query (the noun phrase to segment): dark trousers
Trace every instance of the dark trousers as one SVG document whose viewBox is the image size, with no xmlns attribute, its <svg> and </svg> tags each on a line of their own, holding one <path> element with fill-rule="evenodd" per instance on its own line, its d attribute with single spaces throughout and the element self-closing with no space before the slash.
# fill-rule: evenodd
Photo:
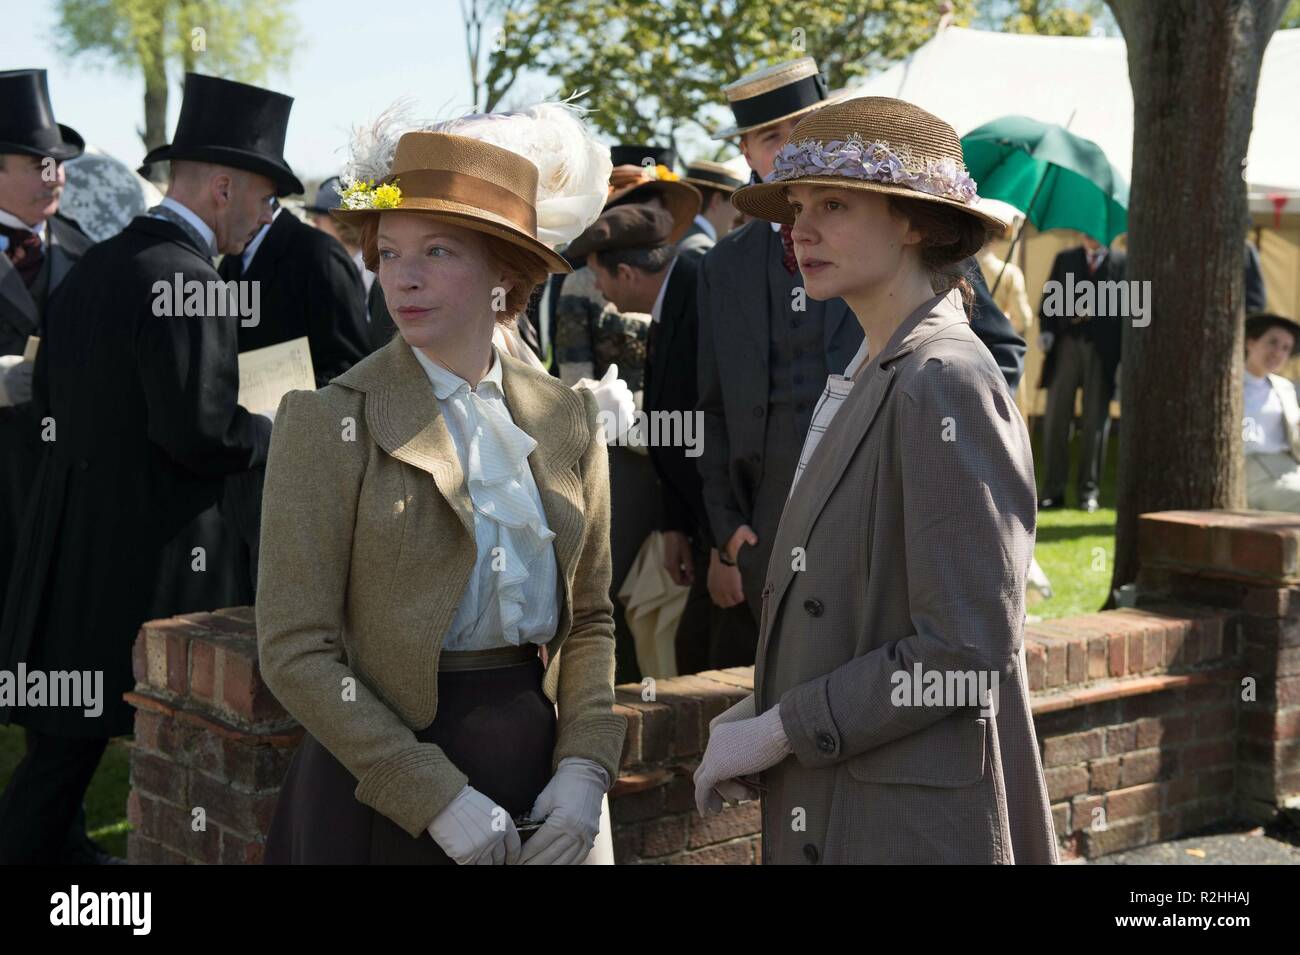
<svg viewBox="0 0 1300 955">
<path fill-rule="evenodd" d="M 658 527 L 659 490 L 657 477 L 649 457 L 626 447 L 612 446 L 609 450 L 609 470 L 611 486 L 610 521 L 610 542 L 612 573 L 610 598 L 612 602 L 615 628 L 616 684 L 639 682 L 642 676 L 637 662 L 634 638 L 626 622 L 623 605 L 618 594 L 645 540 Z"/>
<path fill-rule="evenodd" d="M 675 650 L 678 674 L 685 675 L 705 670 L 752 665 L 755 661 L 758 629 L 747 603 L 730 608 L 721 608 L 714 604 L 708 592 L 707 577 L 709 562 L 709 549 L 697 543 L 693 547 L 695 576 L 675 637 Z"/>
<path fill-rule="evenodd" d="M 1079 336 L 1062 334 L 1054 344 L 1055 361 L 1043 422 L 1045 469 L 1041 497 L 1062 499 L 1068 482 L 1069 436 L 1074 414 L 1076 392 L 1082 387 L 1083 394 L 1080 428 L 1081 443 L 1076 484 L 1079 500 L 1099 492 L 1110 423 L 1109 406 L 1112 383 L 1106 380 L 1102 359 L 1094 344 Z"/>
<path fill-rule="evenodd" d="M 26 733 L 26 752 L 0 798 L 0 864 L 57 864 L 68 848 L 85 839 L 85 822 L 82 801 L 109 740 L 105 738 L 70 738 L 55 736 L 28 729 Z"/>
</svg>

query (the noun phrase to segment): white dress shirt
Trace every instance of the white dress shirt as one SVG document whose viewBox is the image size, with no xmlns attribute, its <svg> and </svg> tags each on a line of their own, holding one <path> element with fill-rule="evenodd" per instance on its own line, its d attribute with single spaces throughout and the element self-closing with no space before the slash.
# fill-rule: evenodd
<svg viewBox="0 0 1300 955">
<path fill-rule="evenodd" d="M 27 223 L 16 216 L 0 208 L 0 224 L 16 229 L 20 229 L 34 232 L 41 240 L 43 247 L 47 241 L 47 220 L 42 220 L 34 226 Z M 0 245 L 0 252 L 3 252 L 7 244 L 4 237 L 0 237 L 0 243 L 5 243 L 5 245 Z"/>
<path fill-rule="evenodd" d="M 808 462 L 825 432 L 854 387 L 854 378 L 866 360 L 869 351 L 868 340 L 864 337 L 860 347 L 848 364 L 843 375 L 830 374 L 823 392 L 817 403 L 801 452 L 797 468 L 787 497 L 788 501 Z"/>
<path fill-rule="evenodd" d="M 254 237 L 246 246 L 241 255 L 242 271 L 247 272 L 258 250 L 275 219 L 284 211 L 283 207 L 278 207 L 272 215 L 272 223 L 262 226 Z"/>
<path fill-rule="evenodd" d="M 476 565 L 443 643 L 443 650 L 476 650 L 550 642 L 558 626 L 559 578 L 553 544 L 554 532 L 548 528 L 540 496 L 527 459 L 537 442 L 514 423 L 503 396 L 501 360 L 494 345 L 491 368 L 475 388 L 453 372 L 436 363 L 418 348 L 411 348 L 430 381 L 459 458 L 473 506 Z"/>
<path fill-rule="evenodd" d="M 1268 378 L 1255 376 L 1248 371 L 1243 370 L 1244 388 L 1244 413 L 1243 442 L 1246 455 L 1289 452 L 1283 405 L 1280 397 Z"/>
<path fill-rule="evenodd" d="M 182 203 L 170 197 L 164 197 L 159 205 L 175 212 L 195 229 L 197 230 L 207 243 L 212 254 L 217 254 L 214 231 L 204 220 Z"/>
<path fill-rule="evenodd" d="M 651 314 L 652 323 L 658 323 L 661 318 L 661 314 L 666 292 L 670 278 L 678 257 L 676 255 L 666 268 L 663 281 L 660 287 L 652 307 Z"/>
<path fill-rule="evenodd" d="M 365 266 L 363 252 L 359 250 L 352 256 L 352 260 L 356 266 L 362 278 L 365 292 L 368 297 L 373 283 L 376 277 L 375 273 L 368 270 Z M 367 321 L 371 320 L 367 309 Z"/>
<path fill-rule="evenodd" d="M 698 214 L 694 216 L 694 224 L 704 231 L 708 237 L 716 242 L 717 238 L 716 230 L 713 224 L 706 218 L 702 215 Z"/>
</svg>

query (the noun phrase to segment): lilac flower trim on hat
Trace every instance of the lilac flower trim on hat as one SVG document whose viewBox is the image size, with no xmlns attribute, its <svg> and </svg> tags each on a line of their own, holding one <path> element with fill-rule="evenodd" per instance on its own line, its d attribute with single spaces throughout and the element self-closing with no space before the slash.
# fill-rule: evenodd
<svg viewBox="0 0 1300 955">
<path fill-rule="evenodd" d="M 775 158 L 773 173 L 769 181 L 774 182 L 809 176 L 836 176 L 899 185 L 932 195 L 971 204 L 977 197 L 977 185 L 964 166 L 951 159 L 932 160 L 922 163 L 911 161 L 905 151 L 897 150 L 883 141 L 864 143 L 857 138 L 846 141 L 835 140 L 823 143 L 813 140 L 786 144 Z"/>
</svg>

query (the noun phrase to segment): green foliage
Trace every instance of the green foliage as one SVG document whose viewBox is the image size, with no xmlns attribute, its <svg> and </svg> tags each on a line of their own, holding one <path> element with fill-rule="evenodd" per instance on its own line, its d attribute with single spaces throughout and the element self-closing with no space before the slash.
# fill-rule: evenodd
<svg viewBox="0 0 1300 955">
<path fill-rule="evenodd" d="M 256 83 L 264 81 L 270 71 L 286 69 L 298 37 L 295 22 L 289 11 L 290 0 L 75 0 L 57 0 L 57 33 L 60 52 L 70 57 L 86 54 L 104 59 L 117 68 L 155 75 L 172 63 L 207 74 Z"/>
<path fill-rule="evenodd" d="M 1284 13 L 1278 29 L 1289 29 L 1300 28 L 1300 0 L 1293 0 Z"/>
<path fill-rule="evenodd" d="M 692 126 L 705 133 L 726 123 L 728 116 L 720 87 L 764 66 L 804 55 L 815 56 L 832 89 L 899 60 L 929 39 L 939 23 L 938 5 L 928 0 L 859 0 L 830 4 L 820 0 L 793 0 L 776 4 L 758 0 L 539 0 L 508 5 L 490 60 L 485 82 L 492 91 L 485 108 L 494 107 L 520 69 L 541 70 L 554 81 L 558 96 L 588 88 L 585 104 L 597 110 L 588 118 L 601 131 L 616 138 L 675 140 L 680 129 Z M 974 0 L 955 0 L 953 24 L 969 24 Z"/>
</svg>

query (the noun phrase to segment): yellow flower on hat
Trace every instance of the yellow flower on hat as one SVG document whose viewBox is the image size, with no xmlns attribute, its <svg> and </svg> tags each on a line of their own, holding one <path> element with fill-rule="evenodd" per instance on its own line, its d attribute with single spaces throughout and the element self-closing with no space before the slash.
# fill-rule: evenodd
<svg viewBox="0 0 1300 955">
<path fill-rule="evenodd" d="M 658 180 L 667 181 L 676 181 L 681 177 L 663 164 L 657 164 L 654 168 L 654 178 Z"/>
<path fill-rule="evenodd" d="M 398 206 L 402 196 L 401 191 L 397 184 L 398 180 L 394 180 L 392 183 L 381 185 L 373 190 L 373 202 L 371 207 L 377 209 L 390 209 Z"/>
</svg>

